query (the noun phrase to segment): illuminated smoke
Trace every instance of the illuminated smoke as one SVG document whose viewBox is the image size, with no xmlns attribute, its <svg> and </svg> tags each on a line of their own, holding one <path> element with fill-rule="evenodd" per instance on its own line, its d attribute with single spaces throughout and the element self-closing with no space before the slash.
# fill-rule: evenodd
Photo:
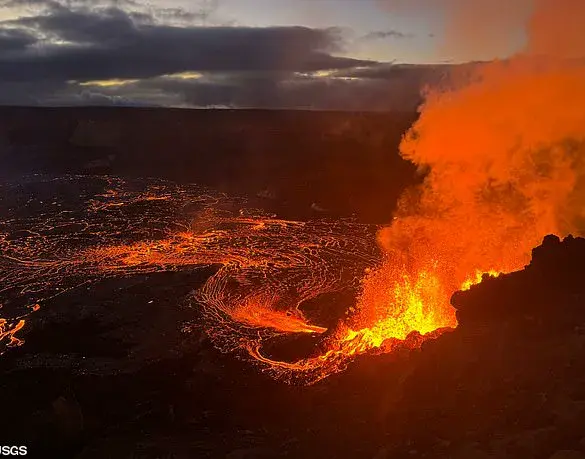
<svg viewBox="0 0 585 459">
<path fill-rule="evenodd" d="M 561 235 L 580 232 L 584 215 L 585 74 L 585 30 L 581 23 L 585 13 L 585 3 L 581 0 L 537 0 L 514 7 L 511 22 L 509 2 L 466 2 L 446 0 L 427 4 L 441 7 L 450 27 L 443 44 L 458 40 L 477 46 L 478 53 L 499 43 L 502 36 L 511 37 L 513 33 L 504 31 L 492 41 L 486 32 L 497 25 L 513 23 L 522 17 L 522 8 L 531 7 L 523 25 L 527 35 L 526 45 L 508 59 L 469 66 L 450 75 L 448 84 L 427 91 L 420 118 L 405 136 L 400 148 L 402 156 L 416 164 L 427 175 L 422 185 L 405 193 L 401 200 L 396 221 L 379 233 L 379 241 L 388 256 L 385 265 L 366 279 L 357 323 L 370 326 L 404 309 L 395 302 L 396 288 L 405 276 L 415 282 L 424 272 L 434 295 L 432 302 L 423 311 L 427 319 L 418 317 L 416 322 L 444 326 L 454 324 L 448 297 L 477 272 L 507 272 L 521 268 L 530 260 L 530 251 L 549 232 Z M 392 8 L 405 7 L 401 1 L 387 1 L 386 5 Z M 479 41 L 475 41 L 475 30 L 479 31 Z M 424 2 L 413 2 L 420 7 Z"/>
</svg>

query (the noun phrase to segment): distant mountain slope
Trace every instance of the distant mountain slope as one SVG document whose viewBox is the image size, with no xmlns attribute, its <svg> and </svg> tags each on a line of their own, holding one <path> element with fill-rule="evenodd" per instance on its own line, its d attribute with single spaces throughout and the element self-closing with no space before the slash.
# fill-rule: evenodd
<svg viewBox="0 0 585 459">
<path fill-rule="evenodd" d="M 264 197 L 264 206 L 296 218 L 305 218 L 316 214 L 310 207 L 327 209 L 335 215 L 357 214 L 363 219 L 382 222 L 389 220 L 396 198 L 405 185 L 413 180 L 413 168 L 398 156 L 398 146 L 402 136 L 416 118 L 415 112 L 389 113 L 246 110 L 183 110 L 179 109 L 100 107 L 52 108 L 0 107 L 0 160 L 2 164 L 0 177 L 13 178 L 32 173 L 59 174 L 109 174 L 129 177 L 144 176 L 204 184 L 234 193 Z"/>
</svg>

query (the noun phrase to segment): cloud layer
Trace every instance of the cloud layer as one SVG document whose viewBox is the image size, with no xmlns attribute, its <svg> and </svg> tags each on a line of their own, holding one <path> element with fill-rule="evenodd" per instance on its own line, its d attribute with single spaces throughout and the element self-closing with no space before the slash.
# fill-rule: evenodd
<svg viewBox="0 0 585 459">
<path fill-rule="evenodd" d="M 120 0 L 106 5 L 82 0 L 65 1 L 51 0 L 12 0 L 4 6 L 23 8 L 26 14 L 0 23 L 0 104 L 78 104 L 133 103 L 153 105 L 360 109 L 413 109 L 417 104 L 421 72 L 414 68 L 396 68 L 371 61 L 344 56 L 344 35 L 339 29 L 313 29 L 305 27 L 279 27 L 259 28 L 215 25 L 211 27 L 201 24 L 209 19 L 211 11 L 189 12 L 175 8 L 148 9 L 133 0 Z M 407 38 L 406 32 L 374 32 L 368 39 Z M 393 88 L 399 88 L 400 105 L 397 98 L 382 103 L 381 96 L 391 93 Z"/>
</svg>

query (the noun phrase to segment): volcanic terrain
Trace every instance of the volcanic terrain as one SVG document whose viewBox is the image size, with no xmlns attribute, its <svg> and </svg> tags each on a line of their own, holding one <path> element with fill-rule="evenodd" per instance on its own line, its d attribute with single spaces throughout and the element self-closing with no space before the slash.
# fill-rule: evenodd
<svg viewBox="0 0 585 459">
<path fill-rule="evenodd" d="M 419 184 L 425 176 L 396 154 L 401 137 L 416 118 L 416 114 L 358 114 L 295 112 L 190 112 L 159 109 L 3 109 L 0 196 L 0 387 L 5 412 L 1 429 L 3 441 L 28 446 L 30 457 L 86 458 L 318 458 L 585 458 L 585 283 L 585 238 L 547 236 L 522 267 L 522 257 L 509 257 L 513 270 L 485 270 L 460 279 L 451 253 L 447 264 L 401 260 L 399 246 L 389 245 L 387 235 L 403 236 L 413 219 L 404 212 L 405 188 Z M 398 207 L 395 233 L 379 231 Z M 393 297 L 392 308 L 380 311 L 376 298 Z M 425 253 L 423 244 L 408 253 Z"/>
</svg>

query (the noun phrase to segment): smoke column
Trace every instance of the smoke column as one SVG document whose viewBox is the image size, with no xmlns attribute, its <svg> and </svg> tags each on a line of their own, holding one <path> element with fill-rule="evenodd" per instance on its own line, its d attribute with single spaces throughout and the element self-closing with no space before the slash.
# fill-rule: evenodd
<svg viewBox="0 0 585 459">
<path fill-rule="evenodd" d="M 520 269 L 530 260 L 530 251 L 548 234 L 578 234 L 584 229 L 585 203 L 585 28 L 581 25 L 585 14 L 585 0 L 481 1 L 445 0 L 412 1 L 388 0 L 383 3 L 391 11 L 410 8 L 432 8 L 444 15 L 447 30 L 441 45 L 455 54 L 468 53 L 475 45 L 477 54 L 502 48 L 502 39 L 510 40 L 521 31 L 527 38 L 519 50 L 506 59 L 467 65 L 452 73 L 443 86 L 427 89 L 419 119 L 403 139 L 400 155 L 414 163 L 427 175 L 422 185 L 406 192 L 401 199 L 395 221 L 379 233 L 379 242 L 388 257 L 384 265 L 365 280 L 359 310 L 361 323 L 370 325 L 390 315 L 405 314 L 403 308 L 396 305 L 396 286 L 408 278 L 411 284 L 420 283 L 418 296 L 424 300 L 432 293 L 433 300 L 421 312 L 428 317 L 423 322 L 441 326 L 454 325 L 448 297 L 473 273 L 492 271 L 507 272 Z"/>
</svg>

